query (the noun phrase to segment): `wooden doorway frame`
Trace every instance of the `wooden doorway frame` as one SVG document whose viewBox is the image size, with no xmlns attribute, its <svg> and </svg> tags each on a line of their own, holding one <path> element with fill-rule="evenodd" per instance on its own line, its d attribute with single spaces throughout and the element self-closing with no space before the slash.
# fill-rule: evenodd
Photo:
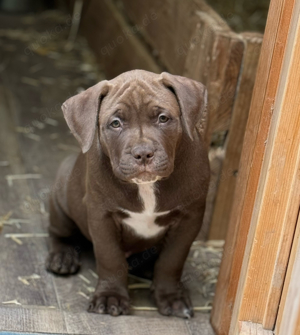
<svg viewBox="0 0 300 335">
<path fill-rule="evenodd" d="M 245 136 L 233 206 L 219 277 L 211 320 L 217 335 L 247 334 L 247 321 L 256 324 L 256 334 L 262 334 L 274 330 L 294 237 L 300 202 L 300 63 L 300 0 L 271 0 L 267 22 Z"/>
</svg>

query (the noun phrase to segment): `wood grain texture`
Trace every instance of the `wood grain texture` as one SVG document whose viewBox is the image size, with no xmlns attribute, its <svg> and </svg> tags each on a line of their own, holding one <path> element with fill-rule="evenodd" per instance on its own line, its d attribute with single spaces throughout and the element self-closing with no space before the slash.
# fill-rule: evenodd
<svg viewBox="0 0 300 335">
<path fill-rule="evenodd" d="M 265 145 L 268 135 L 273 105 L 278 85 L 279 76 L 282 64 L 293 6 L 292 2 L 280 0 L 273 0 L 271 3 L 261 52 L 253 94 L 244 140 L 238 176 L 230 219 L 223 259 L 221 266 L 212 315 L 212 323 L 217 334 L 227 335 L 228 333 L 239 280 L 241 274 L 241 270 L 254 203 L 265 150 Z"/>
<path fill-rule="evenodd" d="M 235 186 L 238 173 L 244 135 L 249 112 L 252 94 L 259 57 L 263 35 L 259 33 L 244 33 L 240 35 L 243 39 L 245 44 L 242 67 L 235 99 L 230 126 L 229 132 L 227 136 L 225 145 L 226 153 L 222 167 L 212 220 L 210 226 L 209 239 L 215 240 L 219 239 L 223 241 L 226 237 L 233 200 Z"/>
<path fill-rule="evenodd" d="M 273 331 L 264 329 L 261 324 L 260 324 L 249 322 L 242 321 L 241 323 L 240 321 L 239 327 L 240 327 L 238 335 L 273 335 Z"/>
<path fill-rule="evenodd" d="M 291 279 L 291 277 L 298 251 L 298 249 L 300 242 L 300 215 L 298 215 L 298 218 L 295 232 L 293 240 L 293 244 L 291 252 L 289 259 L 288 269 L 287 270 L 285 278 L 284 285 L 280 301 L 276 323 L 275 334 L 278 335 L 282 320 L 283 314 L 285 307 L 287 296 Z"/>
<path fill-rule="evenodd" d="M 5 272 L 2 267 L 0 279 L 0 301 L 3 302 L 17 299 L 21 303 L 27 305 L 42 305 L 57 306 L 57 303 L 53 285 L 49 276 L 44 270 L 44 256 L 47 248 L 45 238 L 39 239 L 31 239 L 26 243 L 19 245 L 12 240 L 7 238 L 6 239 L 3 233 L 0 237 L 1 242 L 0 263 L 5 265 Z M 17 101 L 7 89 L 0 85 L 0 107 L 1 119 L 0 128 L 1 160 L 9 161 L 10 165 L 4 169 L 1 168 L 0 214 L 4 214 L 11 211 L 14 218 L 28 219 L 29 223 L 24 224 L 16 231 L 19 233 L 31 233 L 44 232 L 43 227 L 36 223 L 46 220 L 43 216 L 35 210 L 37 206 L 31 208 L 23 206 L 28 203 L 28 196 L 34 197 L 34 193 L 32 187 L 35 182 L 28 180 L 16 181 L 13 186 L 9 186 L 4 177 L 4 170 L 8 174 L 22 174 L 28 171 L 22 161 L 22 149 L 16 136 L 14 119 L 16 115 Z M 30 276 L 37 273 L 42 279 L 33 282 L 24 289 L 24 284 L 18 278 L 19 276 L 23 277 Z M 5 228 L 5 233 L 15 232 L 16 227 L 9 226 Z"/>
<path fill-rule="evenodd" d="M 208 92 L 208 106 L 209 116 L 207 130 L 207 138 L 209 144 L 212 134 L 228 130 L 230 123 L 237 84 L 240 72 L 244 48 L 244 44 L 242 38 L 230 31 L 226 32 L 218 25 L 217 21 L 213 19 L 211 15 L 206 12 L 197 11 L 198 22 L 192 36 L 188 49 L 186 50 L 187 54 L 183 75 L 198 81 L 202 82 L 207 86 Z"/>
<path fill-rule="evenodd" d="M 253 209 L 248 237 L 236 299 L 230 329 L 233 334 L 239 320 L 251 320 L 261 323 L 265 329 L 274 329 L 281 294 L 294 234 L 300 201 L 300 178 L 299 174 L 300 160 L 300 134 L 299 130 L 300 124 L 300 66 L 299 62 L 300 54 L 300 2 L 286 1 L 292 11 L 292 17 L 286 27 L 289 31 L 287 42 L 284 52 L 284 60 L 278 81 L 278 87 L 272 112 L 272 118 L 262 166 Z"/>
<path fill-rule="evenodd" d="M 129 335 L 133 334 L 140 335 L 155 335 L 162 334 L 167 335 L 198 334 L 200 329 L 202 335 L 213 335 L 212 329 L 210 328 L 208 320 L 208 315 L 203 315 L 197 316 L 195 322 L 198 326 L 189 332 L 190 321 L 186 321 L 175 318 L 156 317 L 126 316 L 119 316 L 117 319 L 107 315 L 100 315 L 81 312 L 76 313 L 72 312 L 56 310 L 50 310 L 46 308 L 24 308 L 12 307 L 6 308 L 0 307 L 0 329 L 13 332 L 24 332 L 56 334 L 105 335 L 117 334 L 120 335 Z"/>
<path fill-rule="evenodd" d="M 297 225 L 293 241 L 293 245 L 290 257 L 289 262 L 287 273 L 285 278 L 284 287 L 281 298 L 280 303 L 278 314 L 276 321 L 275 335 L 283 335 L 287 334 L 296 335 L 300 333 L 300 290 L 299 286 L 300 268 L 300 215 L 298 215 Z"/>
</svg>

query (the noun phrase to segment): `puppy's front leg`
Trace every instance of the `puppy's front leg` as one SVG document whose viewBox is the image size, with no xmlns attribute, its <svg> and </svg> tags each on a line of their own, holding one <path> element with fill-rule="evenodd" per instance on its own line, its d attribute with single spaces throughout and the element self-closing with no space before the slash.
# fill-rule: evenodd
<svg viewBox="0 0 300 335">
<path fill-rule="evenodd" d="M 204 211 L 204 207 L 195 213 L 189 213 L 188 216 L 182 218 L 181 222 L 177 223 L 170 227 L 164 242 L 164 245 L 154 270 L 154 276 L 152 289 L 154 290 L 154 298 L 159 311 L 162 315 L 173 315 L 178 317 L 189 318 L 194 315 L 190 299 L 180 280 L 181 278 L 184 263 L 188 255 L 190 247 L 197 235 L 200 229 Z"/>
<path fill-rule="evenodd" d="M 101 314 L 107 313 L 114 316 L 122 314 L 129 314 L 129 297 L 127 289 L 127 284 L 128 268 L 124 252 L 121 247 L 121 243 L 120 234 L 115 223 L 111 217 L 103 216 L 101 218 L 89 215 L 89 230 L 93 243 L 97 266 L 97 271 L 99 278 L 98 284 L 90 303 L 88 311 Z"/>
</svg>

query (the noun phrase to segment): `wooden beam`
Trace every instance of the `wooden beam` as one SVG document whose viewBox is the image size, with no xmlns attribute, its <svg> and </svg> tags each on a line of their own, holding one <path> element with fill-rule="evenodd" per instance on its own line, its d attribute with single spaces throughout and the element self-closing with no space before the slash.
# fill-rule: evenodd
<svg viewBox="0 0 300 335">
<path fill-rule="evenodd" d="M 217 334 L 228 335 L 230 323 L 243 261 L 252 212 L 254 207 L 254 203 L 265 150 L 265 144 L 268 134 L 274 101 L 278 85 L 279 76 L 282 64 L 293 6 L 293 1 L 272 0 L 270 6 L 268 17 L 257 74 L 244 140 L 237 182 L 224 252 L 216 292 L 212 314 L 212 324 Z"/>
<path fill-rule="evenodd" d="M 235 300 L 230 329 L 230 334 L 238 334 L 238 322 L 249 320 L 262 324 L 265 329 L 273 329 L 274 327 L 291 249 L 300 202 L 300 177 L 299 173 L 300 163 L 300 65 L 300 1 L 284 1 L 292 11 L 292 19 L 285 24 L 289 28 L 289 32 L 286 46 L 284 50 L 284 60 L 278 81 L 278 87 L 273 108 L 265 113 L 272 114 L 271 126 L 266 143 L 256 143 L 256 149 L 262 145 L 266 146 L 264 157 L 256 192 L 254 206 L 250 214 L 251 221 L 236 298 Z"/>
<path fill-rule="evenodd" d="M 237 90 L 232 115 L 229 132 L 227 136 L 225 147 L 226 147 L 226 153 L 221 172 L 217 194 L 208 239 L 215 240 L 225 240 L 232 206 L 234 193 L 239 167 L 244 135 L 249 112 L 253 88 L 255 80 L 255 75 L 257 68 L 263 35 L 259 33 L 252 33 L 242 33 L 241 36 L 245 44 L 245 49 L 243 59 L 242 68 L 239 80 L 239 84 Z"/>
</svg>

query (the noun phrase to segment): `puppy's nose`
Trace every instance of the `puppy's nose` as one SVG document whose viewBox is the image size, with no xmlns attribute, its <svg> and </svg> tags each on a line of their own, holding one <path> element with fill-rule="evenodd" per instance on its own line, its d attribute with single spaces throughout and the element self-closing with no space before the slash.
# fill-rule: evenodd
<svg viewBox="0 0 300 335">
<path fill-rule="evenodd" d="M 138 145 L 140 146 L 135 146 L 132 150 L 132 156 L 136 159 L 137 163 L 142 164 L 148 164 L 152 159 L 154 155 L 154 148 L 148 145 Z"/>
</svg>

